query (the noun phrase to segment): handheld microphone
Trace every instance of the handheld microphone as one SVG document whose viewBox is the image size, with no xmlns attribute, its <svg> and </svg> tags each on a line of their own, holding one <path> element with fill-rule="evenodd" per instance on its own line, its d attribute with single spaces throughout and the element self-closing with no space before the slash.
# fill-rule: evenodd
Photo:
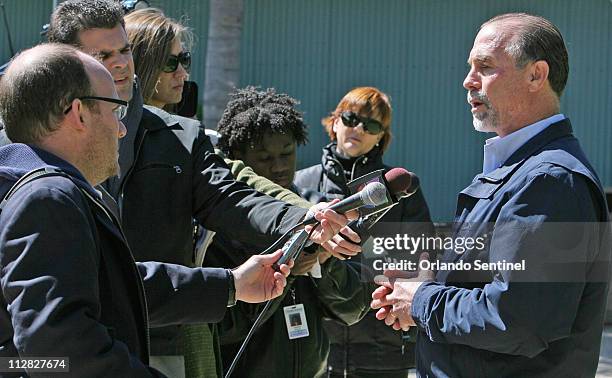
<svg viewBox="0 0 612 378">
<path fill-rule="evenodd" d="M 282 246 L 283 255 L 272 265 L 276 271 L 280 265 L 287 263 L 291 259 L 297 259 L 304 247 L 306 246 L 307 242 L 312 243 L 308 241 L 308 232 L 304 230 L 299 231 L 301 232 L 296 233 Z"/>
<path fill-rule="evenodd" d="M 414 194 L 419 188 L 419 179 L 415 174 L 402 168 L 393 168 L 384 175 L 384 180 L 387 188 L 391 195 L 393 202 L 388 205 L 349 223 L 349 227 L 354 231 L 358 233 L 362 240 L 362 244 L 370 237 L 369 230 L 396 205 L 397 205 L 402 198 L 406 198 Z"/>
<path fill-rule="evenodd" d="M 418 177 L 413 173 L 401 168 L 394 168 L 385 173 L 384 177 L 387 187 L 394 198 L 394 202 L 398 201 L 402 198 L 408 197 L 414 194 L 418 190 L 420 185 Z"/>
<path fill-rule="evenodd" d="M 386 196 L 387 192 L 385 185 L 379 182 L 370 182 L 362 190 L 352 195 L 329 207 L 329 209 L 341 214 L 364 206 L 377 206 L 385 203 L 388 200 Z M 305 220 L 301 222 L 301 225 L 310 225 L 318 222 L 314 217 L 314 215 L 310 215 Z"/>
</svg>

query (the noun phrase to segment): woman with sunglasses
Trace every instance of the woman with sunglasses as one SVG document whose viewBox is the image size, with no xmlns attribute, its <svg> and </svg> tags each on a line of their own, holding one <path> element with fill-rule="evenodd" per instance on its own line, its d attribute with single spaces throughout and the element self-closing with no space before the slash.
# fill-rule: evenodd
<svg viewBox="0 0 612 378">
<path fill-rule="evenodd" d="M 189 29 L 180 23 L 165 16 L 161 10 L 154 8 L 145 8 L 131 13 L 124 17 L 125 26 L 132 49 L 136 74 L 139 78 L 143 97 L 145 104 L 168 110 L 167 106 L 179 103 L 182 98 L 184 84 L 188 77 L 191 64 L 191 55 L 187 49 L 191 44 L 193 37 Z"/>
<path fill-rule="evenodd" d="M 166 16 L 161 10 L 154 8 L 145 8 L 131 13 L 124 17 L 126 31 L 132 50 L 136 75 L 139 81 L 144 104 L 173 112 L 173 105 L 178 104 L 182 98 L 184 84 L 187 79 L 191 63 L 191 54 L 186 48 L 191 46 L 192 34 L 185 26 Z M 214 328 L 210 328 L 206 323 L 201 325 L 182 325 L 179 333 L 174 327 L 151 329 L 151 365 L 168 376 L 179 377 L 216 377 L 221 372 L 220 363 L 216 361 L 216 351 L 217 345 L 214 339 Z"/>
<path fill-rule="evenodd" d="M 323 148 L 322 163 L 299 171 L 295 175 L 294 185 L 303 191 L 316 191 L 321 193 L 329 200 L 336 198 L 343 198 L 350 194 L 347 182 L 376 170 L 382 169 L 386 171 L 392 168 L 383 163 L 383 156 L 391 141 L 391 118 L 392 112 L 389 97 L 375 87 L 358 87 L 347 93 L 341 100 L 331 115 L 323 119 L 322 123 L 332 142 Z M 407 377 L 408 369 L 414 367 L 414 336 L 410 333 L 402 333 L 394 330 L 375 318 L 375 311 L 370 311 L 360 322 L 349 327 L 333 321 L 326 321 L 324 324 L 332 342 L 328 366 L 328 372 L 330 377 Z M 414 195 L 403 199 L 379 221 L 405 225 L 410 223 L 419 230 L 417 235 L 433 233 L 433 227 L 426 202 L 420 189 Z"/>
</svg>

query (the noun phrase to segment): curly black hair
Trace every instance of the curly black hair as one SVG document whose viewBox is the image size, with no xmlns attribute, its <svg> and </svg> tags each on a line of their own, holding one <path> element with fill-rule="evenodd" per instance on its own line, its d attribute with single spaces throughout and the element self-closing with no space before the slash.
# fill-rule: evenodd
<svg viewBox="0 0 612 378">
<path fill-rule="evenodd" d="M 244 151 L 247 146 L 252 147 L 261 142 L 263 136 L 266 132 L 279 133 L 290 133 L 299 146 L 307 143 L 307 127 L 304 123 L 302 113 L 294 107 L 300 102 L 286 94 L 277 94 L 274 88 L 269 88 L 263 91 L 253 86 L 247 86 L 230 94 L 230 99 L 218 125 L 218 131 L 221 136 L 217 146 L 228 156 L 232 157 L 232 151 Z"/>
</svg>

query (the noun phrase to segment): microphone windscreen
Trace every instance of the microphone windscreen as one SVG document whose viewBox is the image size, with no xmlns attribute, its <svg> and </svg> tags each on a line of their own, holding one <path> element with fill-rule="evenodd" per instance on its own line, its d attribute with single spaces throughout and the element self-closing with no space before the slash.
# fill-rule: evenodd
<svg viewBox="0 0 612 378">
<path fill-rule="evenodd" d="M 388 183 L 389 191 L 394 194 L 397 193 L 406 193 L 411 188 L 413 177 L 416 178 L 415 175 L 402 168 L 394 168 L 385 173 L 385 179 Z"/>
<path fill-rule="evenodd" d="M 360 192 L 360 196 L 365 204 L 371 206 L 378 206 L 384 204 L 387 200 L 387 190 L 384 184 L 377 182 L 371 182 L 364 187 Z"/>
</svg>

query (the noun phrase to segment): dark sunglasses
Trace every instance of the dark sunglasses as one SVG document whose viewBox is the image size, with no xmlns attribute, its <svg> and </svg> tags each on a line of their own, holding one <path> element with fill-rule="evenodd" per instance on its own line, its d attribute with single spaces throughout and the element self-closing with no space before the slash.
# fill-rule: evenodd
<svg viewBox="0 0 612 378">
<path fill-rule="evenodd" d="M 356 127 L 360 124 L 362 124 L 365 132 L 372 135 L 377 135 L 383 131 L 383 127 L 380 122 L 371 118 L 361 117 L 354 112 L 350 111 L 346 111 L 341 113 L 341 119 L 344 125 L 352 128 Z"/>
<path fill-rule="evenodd" d="M 113 110 L 114 115 L 116 116 L 118 120 L 122 119 L 126 116 L 128 108 L 128 102 L 123 100 L 112 98 L 107 97 L 89 96 L 85 96 L 81 97 L 74 98 L 81 100 L 97 100 L 112 103 L 120 105 Z M 66 114 L 73 108 L 71 104 L 63 113 Z"/>
<path fill-rule="evenodd" d="M 170 55 L 166 63 L 162 69 L 162 71 L 166 73 L 170 73 L 175 72 L 178 68 L 178 64 L 180 63 L 186 71 L 189 71 L 191 64 L 191 54 L 187 50 L 176 55 Z"/>
</svg>

